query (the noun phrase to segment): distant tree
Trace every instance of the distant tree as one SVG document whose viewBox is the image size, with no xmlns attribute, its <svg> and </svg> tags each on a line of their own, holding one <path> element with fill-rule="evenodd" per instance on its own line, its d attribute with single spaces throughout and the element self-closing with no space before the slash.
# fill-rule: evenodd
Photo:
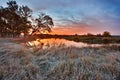
<svg viewBox="0 0 120 80">
<path fill-rule="evenodd" d="M 103 32 L 102 36 L 106 37 L 110 37 L 111 36 L 110 32 L 106 31 L 104 32 Z"/>
<path fill-rule="evenodd" d="M 78 36 L 77 32 L 75 35 L 76 36 Z"/>
<path fill-rule="evenodd" d="M 99 37 L 103 36 L 100 34 L 95 35 L 98 37 Z"/>
<path fill-rule="evenodd" d="M 88 33 L 87 32 L 87 36 L 94 36 L 94 34 Z"/>
</svg>

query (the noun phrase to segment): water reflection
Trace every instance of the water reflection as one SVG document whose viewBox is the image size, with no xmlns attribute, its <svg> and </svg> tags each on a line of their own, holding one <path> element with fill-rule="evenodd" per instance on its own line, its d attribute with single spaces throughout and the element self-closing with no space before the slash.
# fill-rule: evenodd
<svg viewBox="0 0 120 80">
<path fill-rule="evenodd" d="M 71 41 L 63 39 L 58 39 L 52 38 L 50 39 L 36 39 L 35 41 L 27 42 L 27 46 L 34 47 L 47 48 L 47 47 L 56 46 L 63 44 L 67 47 L 71 46 L 80 48 L 83 47 L 94 47 L 107 46 L 117 45 L 120 46 L 120 44 L 89 44 L 81 42 L 79 42 Z"/>
</svg>

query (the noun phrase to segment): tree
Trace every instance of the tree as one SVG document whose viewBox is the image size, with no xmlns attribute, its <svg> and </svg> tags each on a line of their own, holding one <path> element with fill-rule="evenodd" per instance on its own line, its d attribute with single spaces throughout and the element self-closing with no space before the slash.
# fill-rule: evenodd
<svg viewBox="0 0 120 80">
<path fill-rule="evenodd" d="M 51 29 L 53 25 L 54 27 L 54 24 L 52 18 L 48 15 L 41 13 L 37 19 L 34 20 L 37 22 L 37 26 L 35 27 L 34 28 L 32 35 L 36 33 L 36 32 L 43 33 L 46 31 L 49 32 L 53 31 Z"/>
<path fill-rule="evenodd" d="M 111 36 L 110 32 L 106 31 L 104 31 L 102 35 L 102 36 L 106 37 L 110 37 Z"/>
<path fill-rule="evenodd" d="M 7 28 L 8 30 L 7 26 L 8 27 L 6 16 L 6 13 L 8 13 L 6 9 L 4 9 L 1 5 L 0 10 L 0 36 L 4 37 L 3 36 L 5 35 L 5 32 L 7 32 Z"/>
<path fill-rule="evenodd" d="M 8 2 L 7 1 L 8 9 L 11 11 L 17 11 L 18 7 L 18 5 L 16 1 L 12 0 Z"/>
<path fill-rule="evenodd" d="M 24 33 L 26 36 L 28 33 L 28 31 L 31 27 L 34 30 L 33 33 L 37 32 L 42 33 L 43 31 L 43 33 L 47 31 L 47 32 L 51 32 L 51 29 L 54 24 L 53 25 L 53 21 L 51 17 L 45 14 L 41 14 L 38 16 L 39 17 L 35 19 L 35 21 L 37 25 L 35 26 L 33 26 L 31 22 L 30 22 L 28 18 L 31 18 L 32 16 L 32 10 L 27 6 L 19 6 L 16 1 L 12 0 L 11 0 L 7 2 L 7 7 L 0 7 L 0 35 L 3 36 L 9 36 L 13 37 L 11 36 L 15 37 L 20 35 L 20 33 Z"/>
<path fill-rule="evenodd" d="M 87 33 L 87 36 L 93 36 L 95 35 L 91 33 Z"/>
<path fill-rule="evenodd" d="M 29 21 L 28 20 L 29 16 L 30 18 L 32 14 L 32 10 L 27 6 L 20 6 L 19 10 L 18 11 L 19 16 L 20 14 L 21 20 L 21 27 L 19 27 L 19 30 L 22 30 L 20 31 L 26 35 L 28 34 L 28 29 L 31 28 L 32 28 L 31 22 Z"/>
<path fill-rule="evenodd" d="M 26 6 L 19 7 L 19 6 L 16 1 L 12 1 L 14 0 L 7 2 L 7 4 L 8 6 L 4 8 L 5 7 L 0 7 L 0 34 L 4 36 L 8 36 L 6 35 L 12 36 L 14 37 L 18 35 L 22 32 L 22 33 L 27 34 L 28 29 L 32 27 L 31 26 L 30 20 L 29 22 L 27 18 L 31 15 L 32 10 L 28 7 Z"/>
<path fill-rule="evenodd" d="M 26 18 L 27 19 L 29 17 L 31 17 L 32 10 L 27 6 L 21 6 L 19 9 L 18 14 L 22 17 Z"/>
<path fill-rule="evenodd" d="M 100 34 L 96 34 L 97 37 L 101 37 L 103 35 Z"/>
</svg>

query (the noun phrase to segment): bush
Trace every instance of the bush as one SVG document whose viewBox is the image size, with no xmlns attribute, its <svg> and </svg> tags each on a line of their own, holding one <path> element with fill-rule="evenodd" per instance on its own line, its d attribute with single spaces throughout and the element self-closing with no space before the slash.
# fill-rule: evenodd
<svg viewBox="0 0 120 80">
<path fill-rule="evenodd" d="M 110 37 L 111 36 L 110 32 L 106 31 L 102 33 L 104 34 L 102 36 L 106 37 Z"/>
</svg>

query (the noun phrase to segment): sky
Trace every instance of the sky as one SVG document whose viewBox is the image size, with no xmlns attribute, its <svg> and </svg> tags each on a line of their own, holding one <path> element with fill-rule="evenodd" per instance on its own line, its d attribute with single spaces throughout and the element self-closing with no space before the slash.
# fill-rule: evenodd
<svg viewBox="0 0 120 80">
<path fill-rule="evenodd" d="M 120 35 L 120 0 L 16 0 L 19 5 L 26 5 L 30 7 L 33 11 L 33 16 L 36 17 L 40 13 L 38 12 L 43 12 L 51 16 L 53 19 L 55 25 L 53 28 L 53 34 L 82 34 L 91 33 L 95 34 L 104 32 L 105 31 L 109 31 L 111 34 L 116 35 Z M 6 6 L 6 2 L 9 0 L 0 0 L 0 6 Z"/>
</svg>

